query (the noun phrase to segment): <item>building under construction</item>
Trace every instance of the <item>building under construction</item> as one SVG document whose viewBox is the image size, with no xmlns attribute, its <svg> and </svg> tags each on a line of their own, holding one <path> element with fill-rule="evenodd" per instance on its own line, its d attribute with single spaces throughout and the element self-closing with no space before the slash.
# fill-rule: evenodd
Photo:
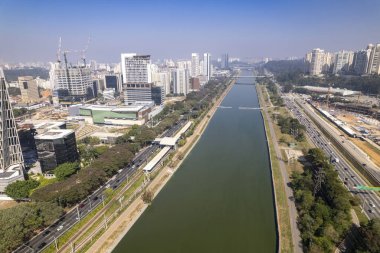
<svg viewBox="0 0 380 253">
<path fill-rule="evenodd" d="M 53 65 L 54 71 L 53 70 L 54 76 L 52 79 L 54 80 L 54 96 L 58 97 L 60 103 L 69 103 L 82 102 L 91 99 L 95 97 L 95 91 L 93 82 L 91 74 L 91 70 L 89 66 L 87 66 L 84 54 L 87 48 L 81 51 L 82 55 L 82 59 L 83 63 L 78 63 L 74 65 L 68 62 L 68 54 L 77 51 L 63 51 L 63 63 L 61 60 L 61 49 L 59 44 L 59 49 L 57 55 L 57 63 Z"/>
</svg>

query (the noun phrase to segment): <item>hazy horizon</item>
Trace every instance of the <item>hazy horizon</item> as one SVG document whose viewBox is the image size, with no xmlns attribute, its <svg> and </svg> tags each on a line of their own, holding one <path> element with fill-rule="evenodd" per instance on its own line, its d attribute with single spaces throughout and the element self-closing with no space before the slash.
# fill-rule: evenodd
<svg viewBox="0 0 380 253">
<path fill-rule="evenodd" d="M 123 2 L 115 0 L 77 1 L 48 1 L 6 0 L 0 2 L 0 62 L 26 62 L 39 61 L 46 62 L 55 60 L 59 37 L 62 37 L 62 50 L 82 50 L 91 34 L 91 39 L 86 58 L 104 62 L 119 62 L 121 52 L 133 52 L 152 55 L 153 59 L 175 58 L 189 59 L 192 52 L 210 52 L 215 59 L 227 51 L 232 57 L 249 58 L 260 58 L 264 57 L 281 58 L 292 56 L 303 57 L 307 51 L 317 47 L 334 52 L 340 50 L 358 50 L 366 47 L 367 43 L 380 43 L 380 37 L 378 26 L 380 19 L 380 2 L 368 0 L 358 1 L 315 1 L 228 1 L 163 1 L 144 0 Z"/>
</svg>

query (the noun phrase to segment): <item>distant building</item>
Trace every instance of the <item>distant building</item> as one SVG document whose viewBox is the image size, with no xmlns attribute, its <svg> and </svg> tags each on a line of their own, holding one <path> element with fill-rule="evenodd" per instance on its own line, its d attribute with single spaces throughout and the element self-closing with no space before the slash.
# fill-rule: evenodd
<svg viewBox="0 0 380 253">
<path fill-rule="evenodd" d="M 352 63 L 353 63 L 354 53 L 350 51 L 346 51 L 342 50 L 335 54 L 335 58 L 333 70 L 333 74 L 346 73 L 350 71 Z"/>
<path fill-rule="evenodd" d="M 119 80 L 119 76 L 117 75 L 113 75 L 109 74 L 104 76 L 104 80 L 105 88 L 108 89 L 112 88 L 116 92 L 121 92 L 122 90 L 121 80 Z"/>
<path fill-rule="evenodd" d="M 223 54 L 221 58 L 221 68 L 224 69 L 228 69 L 229 67 L 229 56 L 226 52 L 226 54 Z"/>
<path fill-rule="evenodd" d="M 75 135 L 74 130 L 64 129 L 52 129 L 44 133 L 35 136 L 35 141 L 38 155 L 38 159 L 40 163 L 42 172 L 44 172 L 52 170 L 61 164 L 68 162 L 73 162 L 77 161 L 79 157 L 76 144 Z"/>
<path fill-rule="evenodd" d="M 324 73 L 324 72 L 328 72 L 332 63 L 332 58 L 333 60 L 332 54 L 328 53 L 321 49 L 317 48 L 312 50 L 311 55 L 307 54 L 305 59 L 308 60 L 310 59 L 310 62 L 306 62 L 309 67 L 309 74 L 312 75 L 320 75 Z"/>
<path fill-rule="evenodd" d="M 203 62 L 203 75 L 207 77 L 207 81 L 210 80 L 212 74 L 211 71 L 212 73 L 211 61 L 211 57 L 210 53 L 204 53 Z"/>
<path fill-rule="evenodd" d="M 151 64 L 150 55 L 138 55 L 135 53 L 126 53 L 121 55 L 121 60 L 123 80 L 123 84 L 143 84 L 152 82 L 151 75 L 150 66 Z"/>
<path fill-rule="evenodd" d="M 355 74 L 362 75 L 367 73 L 367 72 L 371 50 L 362 50 L 355 52 L 354 56 L 353 65 L 353 70 Z"/>
<path fill-rule="evenodd" d="M 22 77 L 18 77 L 19 89 L 20 87 L 21 94 L 21 98 L 22 102 L 27 103 L 31 103 L 36 102 L 40 100 L 38 85 L 35 79 L 31 76 L 20 76 Z"/>
<path fill-rule="evenodd" d="M 150 55 L 138 55 L 134 53 L 128 54 L 122 54 L 121 56 L 123 76 L 124 96 L 124 100 L 125 104 L 129 105 L 134 104 L 137 102 L 148 102 L 153 101 L 157 105 L 163 104 L 165 98 L 165 94 L 164 87 L 157 87 L 153 85 L 152 78 L 151 63 L 150 59 Z"/>
<path fill-rule="evenodd" d="M 367 48 L 367 50 L 370 50 L 370 56 L 367 71 L 368 74 L 380 74 L 380 44 L 376 44 L 376 46 L 372 45 L 374 44 L 369 44 Z"/>
<path fill-rule="evenodd" d="M 176 69 L 172 71 L 173 83 L 173 94 L 182 95 L 187 95 L 189 91 L 189 71 L 186 69 Z"/>
<path fill-rule="evenodd" d="M 134 104 L 137 102 L 149 102 L 153 101 L 156 105 L 161 105 L 164 103 L 165 97 L 165 92 L 163 87 L 159 87 L 155 86 L 151 83 L 147 83 L 143 84 L 144 83 L 140 84 L 128 84 L 124 85 L 124 101 L 126 105 L 129 105 Z"/>
<path fill-rule="evenodd" d="M 91 99 L 94 97 L 93 84 L 91 73 L 91 69 L 87 67 L 77 65 L 79 66 L 68 66 L 66 70 L 66 66 L 61 66 L 55 69 L 55 89 L 57 92 L 59 100 L 63 102 L 78 102 Z"/>
<path fill-rule="evenodd" d="M 195 91 L 199 91 L 200 89 L 200 79 L 197 77 L 194 77 L 190 78 L 190 90 Z"/>
<path fill-rule="evenodd" d="M 4 76 L 0 68 L 0 118 L 1 116 L 0 125 L 0 196 L 3 196 L 5 191 L 6 186 L 18 180 L 24 180 L 24 161 L 17 131 L 16 123 L 15 122 L 12 107 L 9 101 L 9 96 Z"/>
<path fill-rule="evenodd" d="M 191 58 L 191 69 L 190 74 L 192 77 L 196 77 L 196 76 L 200 75 L 200 63 L 199 54 L 197 53 L 192 53 Z"/>
</svg>

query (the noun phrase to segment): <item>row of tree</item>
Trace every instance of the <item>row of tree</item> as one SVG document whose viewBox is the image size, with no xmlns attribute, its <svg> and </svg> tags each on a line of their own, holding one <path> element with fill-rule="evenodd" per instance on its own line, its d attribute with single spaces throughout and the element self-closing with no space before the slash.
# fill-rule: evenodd
<svg viewBox="0 0 380 253">
<path fill-rule="evenodd" d="M 305 165 L 303 173 L 294 172 L 292 176 L 292 181 L 291 185 L 293 190 L 298 211 L 299 217 L 298 225 L 301 232 L 301 236 L 305 252 L 331 252 L 335 246 L 342 240 L 351 225 L 351 217 L 350 210 L 352 204 L 359 204 L 357 200 L 353 198 L 343 186 L 333 165 L 329 161 L 321 149 L 310 149 L 306 158 L 310 165 Z"/>
<path fill-rule="evenodd" d="M 0 252 L 10 252 L 26 240 L 33 236 L 34 232 L 52 224 L 63 214 L 63 209 L 52 203 L 38 202 L 36 203 L 24 203 L 8 209 L 0 210 Z"/>
<path fill-rule="evenodd" d="M 303 86 L 307 85 L 316 86 L 327 87 L 333 84 L 335 87 L 363 92 L 365 94 L 369 94 L 376 95 L 380 94 L 380 75 L 362 76 L 341 76 L 329 75 L 322 77 L 305 76 L 305 72 L 306 66 L 303 60 L 290 60 L 288 61 L 284 60 L 282 61 L 271 61 L 267 63 L 261 67 L 268 70 L 276 76 L 276 80 L 283 86 L 287 84 L 291 84 L 297 86 Z"/>
</svg>

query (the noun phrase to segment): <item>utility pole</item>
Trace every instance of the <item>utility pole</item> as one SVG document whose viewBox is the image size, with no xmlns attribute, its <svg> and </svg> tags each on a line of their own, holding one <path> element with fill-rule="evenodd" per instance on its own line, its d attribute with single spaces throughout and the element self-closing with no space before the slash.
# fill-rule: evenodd
<svg viewBox="0 0 380 253">
<path fill-rule="evenodd" d="M 324 181 L 325 177 L 325 173 L 322 168 L 319 168 L 316 175 L 315 184 L 313 192 L 313 196 L 315 197 L 316 193 L 318 193 L 320 191 L 322 184 Z"/>
<path fill-rule="evenodd" d="M 57 239 L 54 235 L 54 241 L 56 250 L 58 253 L 58 246 Z"/>
</svg>

